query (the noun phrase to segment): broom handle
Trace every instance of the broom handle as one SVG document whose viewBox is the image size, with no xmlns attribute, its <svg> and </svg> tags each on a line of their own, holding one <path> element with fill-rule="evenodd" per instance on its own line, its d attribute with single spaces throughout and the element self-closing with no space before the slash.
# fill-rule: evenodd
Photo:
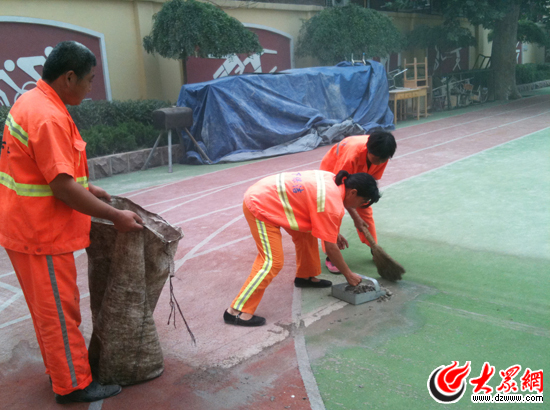
<svg viewBox="0 0 550 410">
<path fill-rule="evenodd" d="M 361 230 L 366 237 L 367 241 L 368 241 L 370 246 L 372 247 L 377 245 L 372 236 L 368 230 L 368 229 L 363 226 L 361 229 Z"/>
</svg>

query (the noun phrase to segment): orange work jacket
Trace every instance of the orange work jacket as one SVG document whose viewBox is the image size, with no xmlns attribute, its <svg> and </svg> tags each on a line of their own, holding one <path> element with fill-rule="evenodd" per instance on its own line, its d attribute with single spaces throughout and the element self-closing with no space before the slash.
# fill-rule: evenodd
<svg viewBox="0 0 550 410">
<path fill-rule="evenodd" d="M 345 191 L 344 185 L 337 186 L 334 180 L 334 174 L 322 171 L 301 171 L 303 172 L 283 173 L 263 178 L 248 189 L 245 194 L 244 201 L 247 207 L 257 219 L 270 224 L 302 232 L 310 232 L 313 236 L 325 241 L 336 243 L 342 219 L 345 212 L 343 202 Z"/>
<path fill-rule="evenodd" d="M 21 253 L 53 255 L 71 252 L 88 246 L 91 218 L 74 210 L 53 196 L 49 183 L 58 175 L 62 173 L 70 175 L 81 185 L 88 189 L 88 170 L 85 149 L 86 144 L 82 139 L 67 109 L 57 94 L 46 82 L 39 80 L 36 88 L 23 94 L 12 107 L 5 123 L 0 160 L 0 246 Z"/>
<path fill-rule="evenodd" d="M 321 163 L 320 169 L 326 171 L 336 174 L 341 170 L 345 170 L 351 174 L 360 172 L 367 173 L 373 176 L 376 180 L 380 180 L 386 167 L 388 162 L 378 165 L 367 166 L 367 154 L 368 152 L 366 144 L 370 135 L 361 135 L 359 136 L 351 136 L 344 139 L 330 149 L 325 155 Z"/>
</svg>

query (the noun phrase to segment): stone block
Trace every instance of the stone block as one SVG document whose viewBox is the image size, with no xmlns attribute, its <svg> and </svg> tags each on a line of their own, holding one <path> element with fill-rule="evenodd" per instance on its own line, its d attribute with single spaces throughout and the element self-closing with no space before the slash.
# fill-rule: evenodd
<svg viewBox="0 0 550 410">
<path fill-rule="evenodd" d="M 110 161 L 109 157 L 99 157 L 94 159 L 95 162 L 94 167 L 94 173 L 96 178 L 98 179 L 106 177 L 112 176 Z"/>
<path fill-rule="evenodd" d="M 112 175 L 115 175 L 129 172 L 128 159 L 128 154 L 126 153 L 120 153 L 122 154 L 117 154 L 109 156 L 111 163 L 111 169 Z"/>
<path fill-rule="evenodd" d="M 150 151 L 149 149 L 143 150 L 135 151 L 127 153 L 128 163 L 128 171 L 131 172 L 141 170 Z M 151 162 L 155 161 L 152 157 Z"/>
<path fill-rule="evenodd" d="M 94 166 L 94 159 L 88 159 L 87 162 L 89 173 L 89 180 L 92 181 L 96 179 L 95 177 Z"/>
</svg>

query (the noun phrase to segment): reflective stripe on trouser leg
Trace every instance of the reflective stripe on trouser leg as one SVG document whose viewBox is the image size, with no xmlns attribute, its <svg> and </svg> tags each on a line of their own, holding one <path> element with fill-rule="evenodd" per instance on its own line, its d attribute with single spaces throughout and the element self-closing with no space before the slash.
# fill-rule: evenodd
<svg viewBox="0 0 550 410">
<path fill-rule="evenodd" d="M 289 230 L 286 230 L 292 238 L 296 251 L 296 277 L 308 279 L 307 278 L 321 274 L 321 265 L 320 260 L 318 239 L 308 232 L 301 232 Z"/>
<path fill-rule="evenodd" d="M 72 387 L 76 387 L 77 383 L 73 361 L 70 349 L 66 321 L 61 302 L 52 256 L 48 255 L 46 257 L 51 285 L 52 291 L 54 297 L 63 340 L 64 350 L 71 378 Z"/>
<path fill-rule="evenodd" d="M 361 218 L 369 225 L 368 229 L 370 233 L 377 244 L 377 238 L 375 224 L 373 217 L 372 207 L 369 207 L 365 209 L 357 208 L 356 210 Z M 368 245 L 368 243 L 365 236 L 362 232 L 358 231 L 361 242 Z"/>
<path fill-rule="evenodd" d="M 51 378 L 54 392 L 63 395 L 79 389 L 83 389 L 91 383 L 92 379 L 85 340 L 78 327 L 81 321 L 79 302 L 79 295 L 76 279 L 76 269 L 73 253 L 49 256 L 24 254 L 7 250 L 8 254 L 11 260 L 31 313 L 37 337 L 48 373 Z"/>
<path fill-rule="evenodd" d="M 256 219 L 248 209 L 243 204 L 243 211 L 257 245 L 258 253 L 249 276 L 239 292 L 238 296 L 232 302 L 231 307 L 242 312 L 253 314 L 260 302 L 267 287 L 282 268 L 284 261 L 282 246 L 282 239 L 280 228 L 263 222 Z"/>
</svg>

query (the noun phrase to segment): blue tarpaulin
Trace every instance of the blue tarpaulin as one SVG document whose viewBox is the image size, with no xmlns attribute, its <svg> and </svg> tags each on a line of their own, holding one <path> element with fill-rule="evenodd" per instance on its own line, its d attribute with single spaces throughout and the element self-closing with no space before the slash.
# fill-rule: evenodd
<svg viewBox="0 0 550 410">
<path fill-rule="evenodd" d="M 184 85 L 181 90 L 177 105 L 192 108 L 194 123 L 190 131 L 213 163 L 240 161 L 304 151 L 339 141 L 347 135 L 356 135 L 376 129 L 393 129 L 393 115 L 388 106 L 389 93 L 385 68 L 379 63 L 370 60 L 366 65 L 353 66 L 349 63 L 341 63 L 337 66 L 293 69 L 271 74 L 247 74 L 222 78 L 206 82 Z M 204 163 L 191 139 L 184 133 L 187 163 Z"/>
</svg>

